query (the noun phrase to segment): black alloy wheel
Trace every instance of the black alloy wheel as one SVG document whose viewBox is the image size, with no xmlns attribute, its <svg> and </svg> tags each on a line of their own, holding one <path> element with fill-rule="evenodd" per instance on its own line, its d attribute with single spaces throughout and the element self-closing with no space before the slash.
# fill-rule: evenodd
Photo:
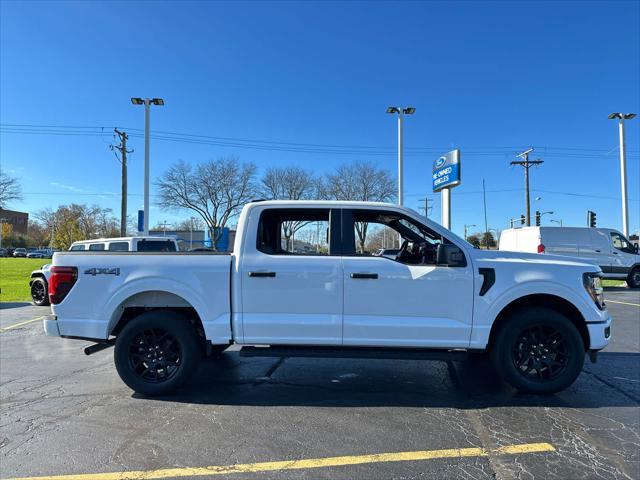
<svg viewBox="0 0 640 480">
<path fill-rule="evenodd" d="M 512 361 L 521 374 L 534 381 L 545 381 L 556 377 L 565 371 L 570 360 L 571 353 L 566 340 L 560 332 L 551 326 L 542 324 L 528 327 L 518 335 L 512 351 Z"/>
<path fill-rule="evenodd" d="M 47 285 L 44 279 L 40 278 L 35 278 L 31 284 L 30 291 L 34 304 L 38 306 L 45 306 L 49 305 L 48 291 Z"/>
<path fill-rule="evenodd" d="M 176 312 L 164 310 L 150 310 L 128 321 L 116 337 L 114 359 L 117 371 L 124 383 L 138 393 L 149 396 L 163 395 L 172 392 L 187 380 L 197 367 L 203 351 L 202 341 L 198 336 L 195 326 L 191 324 L 188 318 Z"/>
</svg>

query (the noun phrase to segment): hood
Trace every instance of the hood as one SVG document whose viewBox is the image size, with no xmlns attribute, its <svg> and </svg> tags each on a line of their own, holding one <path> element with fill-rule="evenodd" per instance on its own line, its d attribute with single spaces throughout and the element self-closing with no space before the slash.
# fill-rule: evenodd
<svg viewBox="0 0 640 480">
<path fill-rule="evenodd" d="M 585 271 L 590 271 L 597 272 L 601 270 L 599 266 L 595 263 L 583 258 L 555 255 L 505 251 L 495 250 L 484 250 L 474 249 L 472 254 L 475 261 L 481 265 L 485 263 L 524 263 L 537 265 L 562 266 L 579 268 Z"/>
</svg>

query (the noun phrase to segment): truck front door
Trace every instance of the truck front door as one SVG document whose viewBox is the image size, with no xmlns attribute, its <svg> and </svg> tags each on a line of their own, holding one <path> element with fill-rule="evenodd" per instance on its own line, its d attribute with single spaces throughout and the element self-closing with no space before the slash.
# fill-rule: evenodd
<svg viewBox="0 0 640 480">
<path fill-rule="evenodd" d="M 339 219 L 340 211 L 323 208 L 266 208 L 249 217 L 246 234 L 254 239 L 246 241 L 238 271 L 241 281 L 241 307 L 243 343 L 250 344 L 340 345 L 342 341 L 342 310 L 343 288 L 342 262 L 340 256 L 333 251 L 340 242 L 331 239 L 338 235 L 339 228 L 333 230 L 332 225 Z"/>
<path fill-rule="evenodd" d="M 343 219 L 344 309 L 343 345 L 425 347 L 465 347 L 469 345 L 472 325 L 473 277 L 471 262 L 467 260 L 466 266 L 454 267 L 435 265 L 435 254 L 438 244 L 451 242 L 422 224 L 399 213 L 374 210 L 344 210 Z M 397 248 L 403 246 L 397 259 L 372 255 L 376 248 Z"/>
</svg>

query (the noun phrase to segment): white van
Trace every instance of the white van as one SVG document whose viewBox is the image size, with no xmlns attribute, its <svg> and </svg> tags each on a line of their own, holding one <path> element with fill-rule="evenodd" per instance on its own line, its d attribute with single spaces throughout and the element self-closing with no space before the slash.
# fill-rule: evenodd
<svg viewBox="0 0 640 480">
<path fill-rule="evenodd" d="M 71 251 L 119 251 L 142 252 L 175 252 L 179 250 L 175 237 L 141 236 L 137 237 L 105 238 L 73 242 L 69 249 Z"/>
<path fill-rule="evenodd" d="M 590 260 L 600 266 L 604 274 L 604 278 L 626 280 L 628 285 L 632 288 L 640 288 L 640 256 L 638 252 L 638 247 L 634 245 L 618 231 L 605 228 L 552 227 L 526 227 L 502 230 L 499 241 L 499 250 L 562 255 L 582 258 Z"/>
</svg>

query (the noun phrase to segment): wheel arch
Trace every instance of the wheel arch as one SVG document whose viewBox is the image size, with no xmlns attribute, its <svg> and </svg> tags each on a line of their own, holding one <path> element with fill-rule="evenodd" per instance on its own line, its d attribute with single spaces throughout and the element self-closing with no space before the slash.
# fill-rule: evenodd
<svg viewBox="0 0 640 480">
<path fill-rule="evenodd" d="M 585 351 L 589 349 L 590 341 L 589 334 L 585 320 L 579 309 L 569 301 L 561 297 L 554 295 L 553 294 L 532 294 L 520 297 L 512 301 L 501 310 L 493 322 L 490 332 L 487 349 L 491 350 L 493 344 L 497 333 L 500 329 L 508 320 L 510 316 L 521 310 L 537 307 L 549 308 L 563 315 L 569 319 L 579 332 L 584 344 Z"/>
<path fill-rule="evenodd" d="M 148 290 L 132 294 L 122 301 L 114 311 L 111 317 L 108 328 L 108 335 L 117 336 L 122 329 L 128 322 L 142 313 L 154 310 L 172 311 L 180 314 L 193 325 L 196 330 L 203 341 L 206 339 L 202 318 L 196 307 L 186 299 L 179 295 L 174 293 L 161 290 Z"/>
</svg>

